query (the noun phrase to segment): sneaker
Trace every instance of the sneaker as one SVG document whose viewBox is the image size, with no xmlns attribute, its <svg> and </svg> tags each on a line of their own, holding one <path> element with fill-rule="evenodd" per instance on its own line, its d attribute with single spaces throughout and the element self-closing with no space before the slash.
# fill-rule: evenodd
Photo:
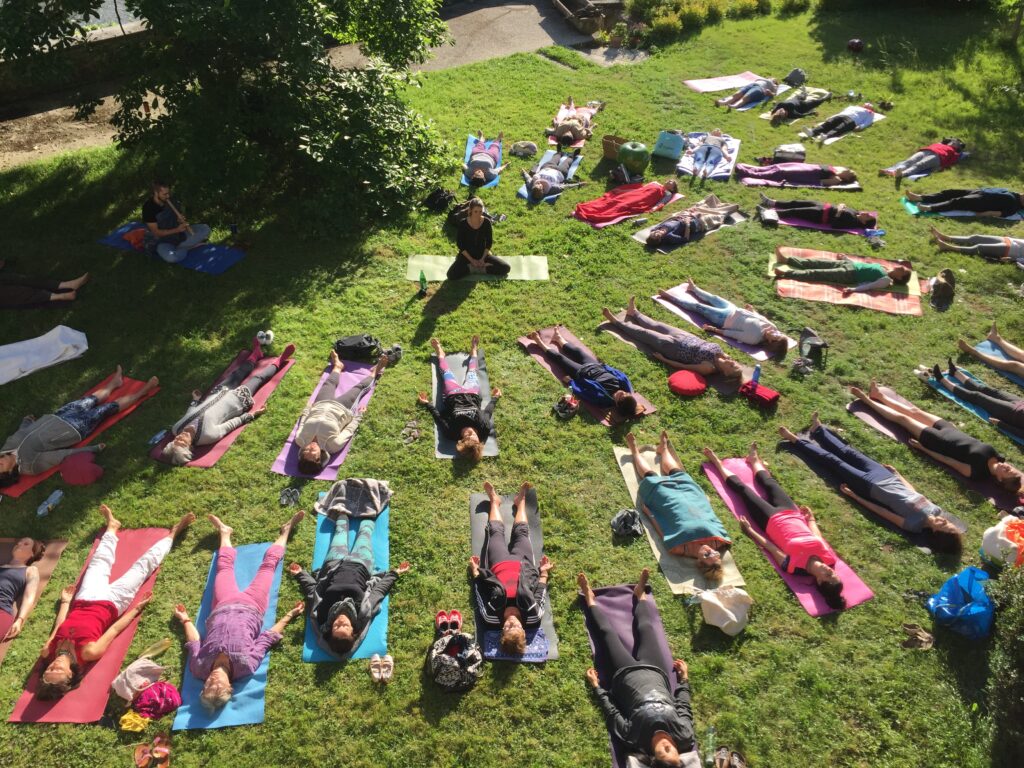
<svg viewBox="0 0 1024 768">
<path fill-rule="evenodd" d="M 762 192 L 759 192 L 760 201 L 762 206 L 769 208 L 774 208 L 776 204 L 775 200 L 769 197 Z"/>
<path fill-rule="evenodd" d="M 448 634 L 450 627 L 450 620 L 449 613 L 440 610 L 435 617 L 435 630 L 438 636 Z"/>
<path fill-rule="evenodd" d="M 463 623 L 463 619 L 460 611 L 454 609 L 449 612 L 448 619 L 449 624 L 448 629 L 448 634 L 458 634 L 461 630 Z"/>
</svg>

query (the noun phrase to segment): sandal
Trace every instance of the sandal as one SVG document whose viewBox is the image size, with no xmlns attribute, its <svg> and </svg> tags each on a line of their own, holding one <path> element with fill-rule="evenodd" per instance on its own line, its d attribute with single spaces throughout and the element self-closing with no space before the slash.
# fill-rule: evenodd
<svg viewBox="0 0 1024 768">
<path fill-rule="evenodd" d="M 722 746 L 717 749 L 714 753 L 714 768 L 729 768 L 730 756 L 730 751 L 728 747 Z"/>
<path fill-rule="evenodd" d="M 732 751 L 730 754 L 730 768 L 747 768 L 747 765 L 743 756 L 738 751 Z"/>
<path fill-rule="evenodd" d="M 393 676 L 394 670 L 394 658 L 388 653 L 381 661 L 381 679 L 384 684 L 386 684 L 390 682 Z"/>
<path fill-rule="evenodd" d="M 371 677 L 375 683 L 380 683 L 383 678 L 382 660 L 379 654 L 374 653 L 371 657 L 369 663 L 369 670 Z"/>
<path fill-rule="evenodd" d="M 279 500 L 282 507 L 294 506 L 298 503 L 300 496 L 299 488 L 287 487 L 281 490 Z"/>
</svg>

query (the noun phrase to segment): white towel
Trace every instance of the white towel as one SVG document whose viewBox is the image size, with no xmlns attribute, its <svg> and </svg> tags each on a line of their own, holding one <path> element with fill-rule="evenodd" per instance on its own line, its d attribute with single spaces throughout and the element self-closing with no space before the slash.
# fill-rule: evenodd
<svg viewBox="0 0 1024 768">
<path fill-rule="evenodd" d="M 18 379 L 38 370 L 80 357 L 88 348 L 87 338 L 84 333 L 65 326 L 57 326 L 40 337 L 0 346 L 0 384 L 4 384 Z"/>
</svg>

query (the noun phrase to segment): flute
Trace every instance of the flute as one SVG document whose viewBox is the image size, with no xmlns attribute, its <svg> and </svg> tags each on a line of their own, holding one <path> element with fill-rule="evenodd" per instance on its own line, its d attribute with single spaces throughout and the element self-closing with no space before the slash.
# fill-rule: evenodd
<svg viewBox="0 0 1024 768">
<path fill-rule="evenodd" d="M 181 214 L 176 208 L 171 201 L 169 197 L 166 202 L 167 205 L 177 217 L 180 222 L 184 222 L 184 218 Z M 192 228 L 186 224 L 186 230 L 190 235 L 194 234 Z"/>
</svg>

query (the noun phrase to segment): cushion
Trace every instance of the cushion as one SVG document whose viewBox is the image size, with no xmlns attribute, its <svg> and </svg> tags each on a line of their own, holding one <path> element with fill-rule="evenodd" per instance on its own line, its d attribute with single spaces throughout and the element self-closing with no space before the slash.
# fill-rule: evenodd
<svg viewBox="0 0 1024 768">
<path fill-rule="evenodd" d="M 678 370 L 670 375 L 668 379 L 668 385 L 671 391 L 678 395 L 685 396 L 694 396 L 699 395 L 705 392 L 707 388 L 707 383 L 705 378 L 701 374 L 687 370 Z"/>
<path fill-rule="evenodd" d="M 102 477 L 104 473 L 103 468 L 94 462 L 95 454 L 91 452 L 83 452 L 69 456 L 61 462 L 60 469 L 62 479 L 70 485 L 90 485 Z"/>
</svg>

